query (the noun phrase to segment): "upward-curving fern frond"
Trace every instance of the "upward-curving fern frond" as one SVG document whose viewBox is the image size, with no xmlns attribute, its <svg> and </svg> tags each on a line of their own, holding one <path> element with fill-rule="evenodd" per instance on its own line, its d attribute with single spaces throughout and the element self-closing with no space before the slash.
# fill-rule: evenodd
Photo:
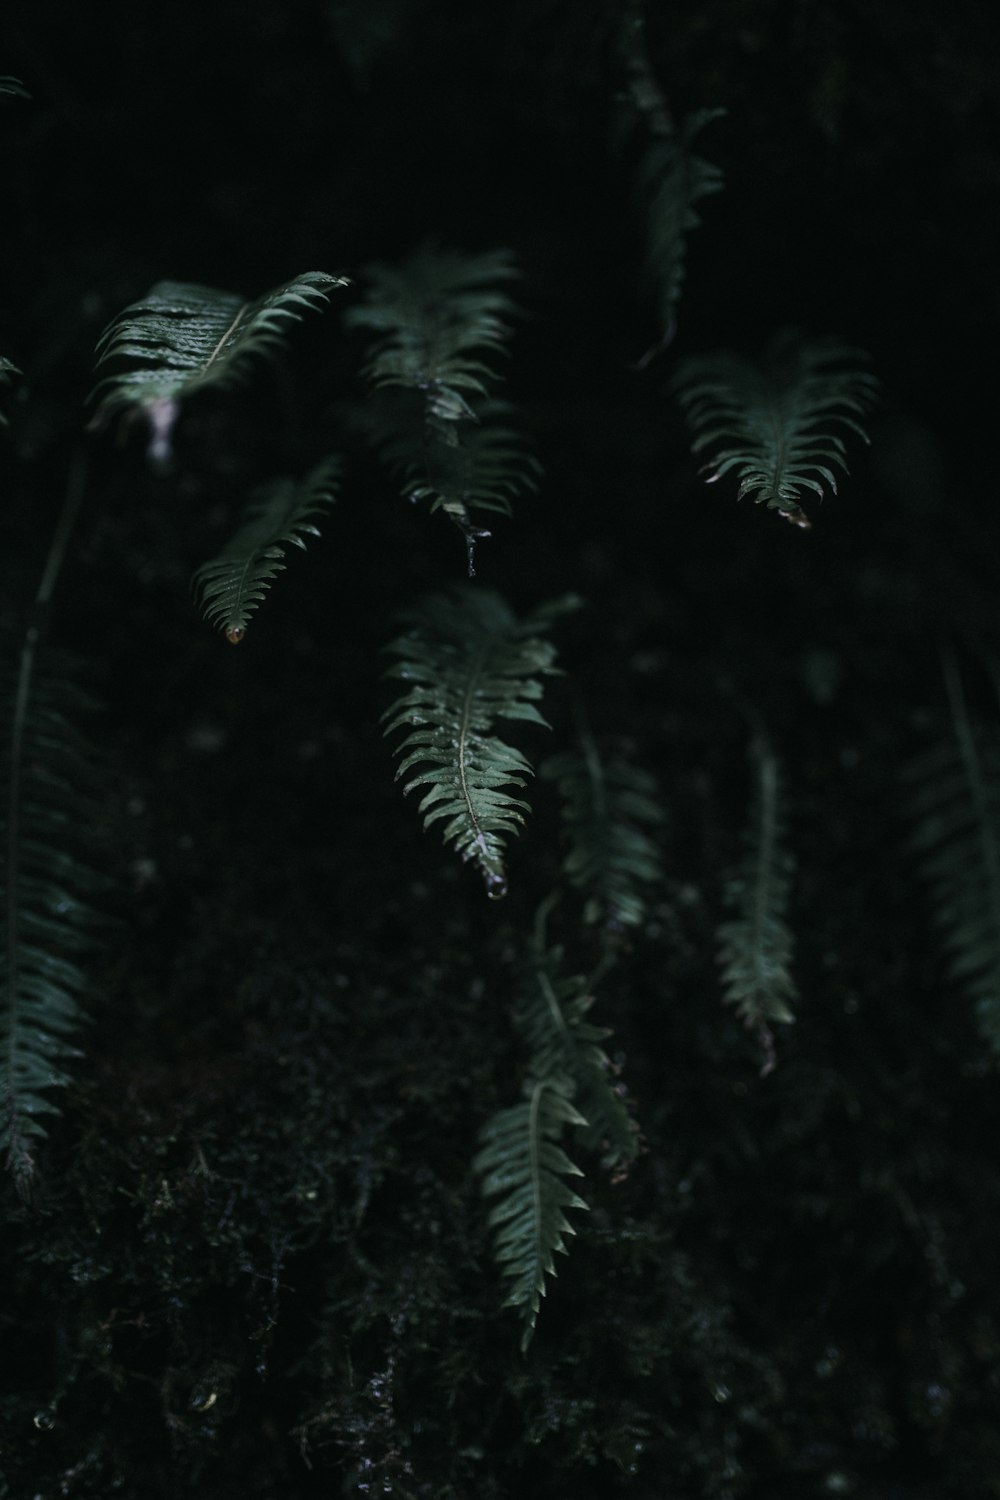
<svg viewBox="0 0 1000 1500">
<path fill-rule="evenodd" d="M 562 822 L 569 847 L 562 867 L 570 883 L 585 895 L 584 922 L 603 925 L 612 933 L 642 924 L 646 909 L 645 889 L 662 879 L 662 867 L 658 847 L 647 830 L 662 825 L 663 813 L 651 775 L 618 757 L 602 760 L 592 736 L 585 729 L 580 736 L 580 749 L 551 756 L 540 766 L 540 776 L 556 783 L 564 801 Z"/>
<path fill-rule="evenodd" d="M 980 1031 L 995 1056 L 1000 1056 L 1000 733 L 974 724 L 966 704 L 957 665 L 950 652 L 943 663 L 954 738 L 933 747 L 910 766 L 905 776 L 911 788 L 910 808 L 915 827 L 911 842 L 930 890 L 934 919 L 942 933 L 952 977 L 962 985 L 973 1002 Z"/>
<path fill-rule="evenodd" d="M 507 719 L 546 725 L 536 706 L 543 693 L 541 678 L 555 673 L 555 647 L 543 637 L 552 620 L 577 602 L 569 598 L 556 600 L 520 622 L 497 593 L 467 586 L 429 596 L 403 617 L 408 629 L 387 647 L 397 661 L 387 674 L 409 685 L 383 716 L 386 734 L 406 730 L 395 752 L 404 756 L 397 772 L 406 792 L 420 788 L 424 827 L 444 819 L 443 839 L 479 868 L 491 898 L 505 895 L 504 840 L 522 825 L 529 805 L 512 795 L 511 788 L 522 788 L 533 771 L 524 755 L 494 734 L 497 721 Z"/>
<path fill-rule="evenodd" d="M 150 430 L 149 458 L 160 466 L 171 459 L 173 432 L 184 400 L 199 389 L 228 385 L 245 378 L 256 359 L 272 355 L 286 340 L 289 324 L 300 319 L 303 312 L 321 308 L 334 288 L 347 285 L 346 278 L 308 271 L 250 303 L 236 294 L 188 283 L 162 281 L 154 285 L 146 297 L 126 308 L 105 330 L 98 343 L 98 373 L 121 360 L 126 367 L 101 377 L 90 398 L 97 404 L 93 425 L 102 425 L 124 411 L 142 416 Z"/>
<path fill-rule="evenodd" d="M 78 1053 L 73 1041 L 82 1021 L 81 1003 L 88 981 L 78 959 L 93 946 L 99 920 L 89 901 L 103 883 L 89 864 L 85 853 L 93 816 L 89 795 L 90 750 L 70 718 L 87 702 L 64 676 L 31 677 L 23 673 L 19 681 L 5 683 L 2 698 L 4 737 L 3 769 L 4 803 L 0 811 L 0 836 L 3 840 L 3 875 L 0 891 L 4 924 L 0 971 L 0 1144 L 20 1190 L 26 1190 L 34 1170 L 34 1149 L 45 1133 L 41 1118 L 58 1112 L 51 1092 L 70 1081 L 64 1064 Z"/>
<path fill-rule="evenodd" d="M 565 1080 L 530 1078 L 524 1088 L 525 1101 L 492 1116 L 480 1133 L 481 1148 L 474 1160 L 474 1170 L 482 1175 L 483 1196 L 499 1198 L 489 1214 L 488 1223 L 495 1232 L 495 1253 L 502 1273 L 510 1283 L 504 1305 L 519 1309 L 522 1320 L 521 1351 L 527 1350 L 535 1326 L 547 1275 L 555 1275 L 554 1253 L 566 1251 L 564 1236 L 576 1233 L 566 1217 L 566 1210 L 588 1207 L 563 1179 L 582 1175 L 558 1143 L 566 1126 L 584 1123 L 571 1100 L 571 1086 Z"/>
<path fill-rule="evenodd" d="M 786 916 L 795 862 L 785 844 L 781 773 L 777 759 L 763 735 L 757 734 L 751 748 L 755 779 L 750 819 L 744 834 L 744 856 L 726 882 L 725 901 L 733 915 L 717 928 L 718 956 L 722 971 L 725 1002 L 734 1006 L 747 1027 L 756 1032 L 764 1047 L 766 1072 L 774 1065 L 770 1023 L 789 1023 L 795 1019 L 790 1006 L 798 996 L 791 970 L 793 940 Z"/>
<path fill-rule="evenodd" d="M 692 448 L 695 453 L 711 452 L 709 483 L 735 469 L 740 479 L 738 498 L 749 495 L 806 530 L 812 525 L 801 505 L 807 494 L 824 495 L 824 486 L 837 493 L 835 467 L 847 472 L 844 429 L 868 441 L 861 419 L 873 403 L 878 382 L 873 375 L 855 365 L 859 353 L 831 338 L 804 342 L 787 332 L 776 339 L 760 365 L 728 352 L 688 360 L 679 368 L 672 386 L 695 434 Z"/>
<path fill-rule="evenodd" d="M 320 535 L 315 522 L 335 500 L 340 471 L 339 459 L 329 456 L 302 479 L 283 478 L 271 481 L 257 491 L 243 524 L 219 556 L 198 568 L 192 583 L 204 614 L 234 645 L 243 640 L 249 622 L 278 573 L 284 570 L 285 543 L 305 549 L 305 537 Z"/>
<path fill-rule="evenodd" d="M 379 265 L 369 269 L 366 302 L 348 312 L 348 322 L 377 336 L 365 369 L 376 396 L 361 424 L 378 451 L 404 478 L 404 492 L 412 501 L 427 500 L 456 524 L 466 539 L 471 577 L 475 541 L 490 534 L 480 523 L 481 512 L 509 515 L 511 499 L 534 487 L 537 466 L 511 424 L 511 406 L 497 402 L 492 393 L 499 378 L 495 361 L 504 351 L 516 309 L 502 285 L 516 275 L 510 255 L 503 250 L 472 257 L 425 248 L 398 268 Z"/>
<path fill-rule="evenodd" d="M 31 97 L 19 80 L 9 75 L 2 75 L 0 79 L 0 95 L 7 95 L 25 98 Z"/>
</svg>

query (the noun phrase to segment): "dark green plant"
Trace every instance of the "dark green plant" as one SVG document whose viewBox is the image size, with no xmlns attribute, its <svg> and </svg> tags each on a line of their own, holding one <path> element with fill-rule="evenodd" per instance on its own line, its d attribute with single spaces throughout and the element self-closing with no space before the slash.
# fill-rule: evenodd
<svg viewBox="0 0 1000 1500">
<path fill-rule="evenodd" d="M 358 420 L 381 457 L 404 478 L 404 493 L 412 502 L 429 501 L 431 513 L 440 510 L 458 526 L 466 541 L 469 575 L 474 576 L 474 543 L 490 534 L 481 524 L 479 513 L 511 515 L 511 500 L 535 487 L 539 467 L 510 423 L 511 407 L 496 400 L 497 359 L 505 353 L 517 309 L 503 287 L 517 276 L 510 253 L 503 250 L 472 256 L 425 247 L 398 268 L 378 264 L 367 268 L 365 301 L 347 312 L 348 326 L 369 330 L 374 337 L 364 371 L 376 397 Z"/>
<path fill-rule="evenodd" d="M 933 916 L 944 941 L 950 975 L 971 998 L 981 1034 L 995 1056 L 1000 1054 L 1000 743 L 995 724 L 977 725 L 969 711 L 955 655 L 950 651 L 943 653 L 943 670 L 950 714 L 950 736 L 934 745 L 908 767 L 909 799 L 913 830 L 910 843 L 930 892 Z"/>
<path fill-rule="evenodd" d="M 514 720 L 547 727 L 536 705 L 543 693 L 541 678 L 555 673 L 555 648 L 543 636 L 552 620 L 575 603 L 570 598 L 554 602 L 520 622 L 496 593 L 483 589 L 457 589 L 422 600 L 404 619 L 408 628 L 386 648 L 397 659 L 387 675 L 410 684 L 384 715 L 385 734 L 406 731 L 395 752 L 403 757 L 397 772 L 406 793 L 419 788 L 424 827 L 444 819 L 443 839 L 481 872 L 490 897 L 502 897 L 508 891 L 503 842 L 522 826 L 530 806 L 509 789 L 525 787 L 533 769 L 524 754 L 494 733 L 498 720 Z"/>
<path fill-rule="evenodd" d="M 786 919 L 794 874 L 794 860 L 786 841 L 783 783 L 778 760 L 762 731 L 755 734 L 750 753 L 753 782 L 750 816 L 744 834 L 744 854 L 725 884 L 725 904 L 732 915 L 717 927 L 718 960 L 721 967 L 725 1002 L 733 1006 L 742 1021 L 763 1043 L 766 1071 L 773 1066 L 774 1056 L 771 1024 L 792 1022 L 797 990 L 792 971 L 793 935 Z"/>
<path fill-rule="evenodd" d="M 289 478 L 268 481 L 250 502 L 244 522 L 220 554 L 197 570 L 192 582 L 204 615 L 235 645 L 243 639 L 249 622 L 279 572 L 284 571 L 284 543 L 305 549 L 305 536 L 320 536 L 315 523 L 335 501 L 341 468 L 339 460 L 332 457 L 323 461 L 299 481 Z"/>
<path fill-rule="evenodd" d="M 165 466 L 173 455 L 173 432 L 185 401 L 200 390 L 229 387 L 245 380 L 259 359 L 273 356 L 287 339 L 288 326 L 324 304 L 333 289 L 347 285 L 345 278 L 308 271 L 250 303 L 237 294 L 187 283 L 159 281 L 144 298 L 129 306 L 107 327 L 98 344 L 98 381 L 90 398 L 95 405 L 94 426 L 103 427 L 124 412 L 131 419 L 139 418 L 149 430 L 149 459 L 154 465 Z"/>
<path fill-rule="evenodd" d="M 801 505 L 809 494 L 823 499 L 825 488 L 837 493 L 836 468 L 847 470 L 844 428 L 867 443 L 867 435 L 860 421 L 872 404 L 877 383 L 873 375 L 857 366 L 858 352 L 832 339 L 804 341 L 793 333 L 783 333 L 774 340 L 760 364 L 727 352 L 687 359 L 674 376 L 673 388 L 695 435 L 692 447 L 695 454 L 710 453 L 708 482 L 716 482 L 734 469 L 740 482 L 737 499 L 749 495 L 805 530 L 813 524 Z"/>
</svg>

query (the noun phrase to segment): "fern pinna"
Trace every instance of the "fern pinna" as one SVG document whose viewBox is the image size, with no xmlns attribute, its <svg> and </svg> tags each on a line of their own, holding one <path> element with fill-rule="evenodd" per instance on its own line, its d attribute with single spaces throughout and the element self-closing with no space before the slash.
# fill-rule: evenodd
<svg viewBox="0 0 1000 1500">
<path fill-rule="evenodd" d="M 951 976 L 963 987 L 973 1003 L 980 1032 L 994 1054 L 1000 1057 L 1000 732 L 974 724 L 967 707 L 957 664 L 951 652 L 944 654 L 943 667 L 952 727 L 951 738 L 934 746 L 909 767 L 907 773 L 914 830 L 911 841 L 930 891 L 934 919 L 943 936 Z"/>
<path fill-rule="evenodd" d="M 558 1143 L 566 1126 L 585 1123 L 571 1100 L 572 1083 L 554 1075 L 546 1078 L 530 1077 L 524 1085 L 524 1101 L 493 1116 L 480 1132 L 481 1149 L 474 1160 L 473 1169 L 481 1175 L 483 1196 L 499 1198 L 487 1217 L 493 1231 L 496 1258 L 509 1287 L 504 1305 L 518 1308 L 522 1321 L 521 1349 L 526 1351 L 535 1327 L 546 1276 L 555 1274 L 554 1254 L 566 1251 L 565 1236 L 576 1233 L 565 1214 L 568 1209 L 587 1209 L 586 1204 L 564 1179 L 583 1175 Z"/>
<path fill-rule="evenodd" d="M 694 432 L 693 452 L 713 455 L 705 466 L 710 484 L 735 469 L 740 481 L 738 499 L 749 495 L 805 530 L 812 524 L 801 504 L 810 493 L 823 498 L 825 486 L 837 493 L 836 468 L 847 471 L 844 429 L 868 442 L 861 419 L 872 405 L 878 384 L 874 376 L 856 365 L 859 353 L 833 339 L 801 341 L 792 333 L 776 337 L 763 361 L 758 364 L 728 352 L 692 358 L 679 367 L 672 386 Z"/>
<path fill-rule="evenodd" d="M 386 734 L 406 731 L 395 752 L 403 757 L 397 772 L 406 793 L 418 788 L 422 794 L 419 806 L 425 827 L 444 819 L 443 839 L 480 870 L 491 898 L 502 897 L 507 891 L 503 841 L 521 827 L 529 804 L 511 794 L 510 787 L 523 788 L 533 769 L 524 754 L 493 733 L 498 720 L 516 720 L 548 727 L 536 706 L 543 694 L 542 677 L 555 673 L 555 647 L 543 636 L 554 618 L 576 604 L 572 597 L 553 601 L 520 621 L 497 593 L 468 586 L 429 596 L 402 618 L 408 628 L 387 647 L 396 660 L 387 675 L 409 685 L 383 716 Z"/>
<path fill-rule="evenodd" d="M 347 285 L 346 279 L 320 272 L 306 272 L 250 303 L 237 294 L 193 284 L 168 281 L 157 282 L 146 296 L 125 309 L 105 330 L 97 345 L 99 380 L 90 398 L 97 404 L 93 425 L 101 426 L 122 412 L 143 418 L 150 431 L 149 458 L 154 465 L 165 466 L 172 457 L 174 429 L 185 400 L 200 389 L 225 387 L 245 378 L 258 358 L 272 356 L 286 340 L 290 324 L 323 305 L 333 289 Z M 121 363 L 124 367 L 105 374 L 105 367 Z"/>
<path fill-rule="evenodd" d="M 82 1021 L 81 1003 L 88 983 L 78 958 L 93 947 L 100 920 L 89 900 L 102 883 L 85 856 L 94 816 L 89 797 L 91 751 L 71 719 L 88 706 L 65 670 L 42 676 L 23 663 L 20 677 L 5 686 L 2 717 L 7 734 L 2 781 L 7 793 L 1 815 L 4 857 L 2 888 L 4 939 L 0 963 L 0 1144 L 20 1190 L 26 1190 L 34 1171 L 34 1150 L 45 1133 L 41 1117 L 58 1113 L 50 1093 L 69 1082 L 64 1063 L 78 1053 L 73 1041 Z"/>
<path fill-rule="evenodd" d="M 568 847 L 562 867 L 568 882 L 585 895 L 584 923 L 601 924 L 612 934 L 640 926 L 646 913 L 646 891 L 663 877 L 659 850 L 648 830 L 660 827 L 664 815 L 651 775 L 620 757 L 602 757 L 590 732 L 582 730 L 579 748 L 548 757 L 540 768 L 540 776 L 556 783 L 563 800 L 563 826 Z"/>
<path fill-rule="evenodd" d="M 479 520 L 482 513 L 510 514 L 511 500 L 535 486 L 538 467 L 511 421 L 511 407 L 495 398 L 497 357 L 504 353 L 516 308 L 503 287 L 516 275 L 509 253 L 498 251 L 472 256 L 425 248 L 397 268 L 377 264 L 368 269 L 366 300 L 347 314 L 349 325 L 371 331 L 375 339 L 364 371 L 375 393 L 359 424 L 382 458 L 404 477 L 404 494 L 414 502 L 428 500 L 432 512 L 440 510 L 458 526 L 466 541 L 469 572 L 472 576 L 475 541 L 490 535 Z"/>
<path fill-rule="evenodd" d="M 290 544 L 305 550 L 305 536 L 320 536 L 315 522 L 335 500 L 340 471 L 339 460 L 330 456 L 301 480 L 282 478 L 268 482 L 257 491 L 242 525 L 219 556 L 202 565 L 194 575 L 193 585 L 205 617 L 235 645 L 244 639 L 250 618 L 256 612 L 277 574 L 285 569 L 285 545 Z"/>
<path fill-rule="evenodd" d="M 793 1022 L 792 1004 L 798 996 L 791 966 L 794 939 L 786 919 L 795 861 L 785 843 L 782 779 L 778 760 L 763 734 L 757 734 L 751 746 L 754 781 L 750 818 L 744 832 L 744 855 L 725 883 L 725 902 L 732 915 L 717 927 L 718 960 L 721 967 L 725 1002 L 734 1006 L 741 1019 L 761 1040 L 765 1054 L 765 1072 L 775 1063 L 770 1024 Z"/>
</svg>

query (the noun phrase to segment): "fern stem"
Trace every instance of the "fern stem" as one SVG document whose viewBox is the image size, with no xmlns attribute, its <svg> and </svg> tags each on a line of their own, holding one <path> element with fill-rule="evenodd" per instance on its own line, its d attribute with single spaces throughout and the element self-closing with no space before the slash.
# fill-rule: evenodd
<svg viewBox="0 0 1000 1500">
<path fill-rule="evenodd" d="M 51 600 L 82 503 L 86 487 L 86 455 L 81 445 L 74 452 L 70 465 L 65 496 L 30 615 L 21 653 L 12 721 L 8 794 L 6 868 L 5 874 L 8 1014 L 6 1046 L 9 1079 L 13 1077 L 17 1050 L 19 971 L 19 940 L 20 804 L 24 738 L 37 654 L 47 626 Z M 18 1103 L 8 1089 L 8 1098 L 2 1102 L 10 1117 L 11 1152 L 17 1135 L 13 1127 Z"/>
</svg>

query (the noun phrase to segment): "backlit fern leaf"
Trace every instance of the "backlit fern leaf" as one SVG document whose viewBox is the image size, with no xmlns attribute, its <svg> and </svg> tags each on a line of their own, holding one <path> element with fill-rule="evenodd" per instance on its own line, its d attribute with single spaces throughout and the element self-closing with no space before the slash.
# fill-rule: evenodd
<svg viewBox="0 0 1000 1500">
<path fill-rule="evenodd" d="M 690 359 L 679 368 L 672 386 L 694 432 L 693 452 L 711 452 L 709 483 L 735 469 L 740 481 L 738 499 L 748 495 L 806 530 L 811 524 L 801 506 L 808 493 L 823 497 L 825 487 L 836 493 L 835 467 L 847 472 L 844 429 L 868 441 L 860 419 L 873 404 L 877 383 L 873 375 L 853 365 L 857 352 L 832 339 L 801 342 L 788 333 L 776 339 L 762 364 L 726 352 Z"/>
<path fill-rule="evenodd" d="M 566 1127 L 583 1123 L 570 1098 L 571 1088 L 564 1080 L 531 1078 L 525 1085 L 525 1101 L 494 1115 L 480 1131 L 481 1148 L 472 1165 L 481 1176 L 483 1196 L 499 1198 L 487 1217 L 494 1234 L 494 1251 L 499 1268 L 509 1284 L 504 1305 L 518 1308 L 522 1319 L 521 1349 L 526 1350 L 535 1326 L 547 1275 L 555 1275 L 554 1255 L 566 1251 L 565 1236 L 575 1234 L 565 1212 L 588 1207 L 563 1179 L 583 1175 L 558 1144 Z"/>
<path fill-rule="evenodd" d="M 483 512 L 509 515 L 511 499 L 534 487 L 538 468 L 510 423 L 511 408 L 494 400 L 497 356 L 504 353 L 516 309 L 502 285 L 516 275 L 510 255 L 505 250 L 474 256 L 424 249 L 397 268 L 377 264 L 369 269 L 366 301 L 348 313 L 348 324 L 371 331 L 376 338 L 364 370 L 376 396 L 360 424 L 378 451 L 403 477 L 406 497 L 430 502 L 431 511 L 441 510 L 460 528 L 466 540 L 471 576 L 475 540 L 489 535 L 476 518 Z"/>
<path fill-rule="evenodd" d="M 263 600 L 272 581 L 287 566 L 283 560 L 287 543 L 305 549 L 305 537 L 320 535 L 315 522 L 334 501 L 340 472 L 339 460 L 328 457 L 301 480 L 282 478 L 261 486 L 243 524 L 219 556 L 199 567 L 192 582 L 205 617 L 235 644 L 243 639 L 250 619 Z"/>
<path fill-rule="evenodd" d="M 99 920 L 87 898 L 103 884 L 85 857 L 94 817 L 88 794 L 90 750 L 68 715 L 86 706 L 86 700 L 65 680 L 34 675 L 29 698 L 24 673 L 18 684 L 8 683 L 3 696 L 5 804 L 0 812 L 4 857 L 0 896 L 4 917 L 3 950 L 0 954 L 0 1144 L 20 1190 L 25 1191 L 34 1172 L 34 1148 L 45 1133 L 42 1118 L 58 1112 L 51 1093 L 69 1082 L 65 1062 L 79 1054 L 73 1042 L 82 1020 L 81 1003 L 88 983 L 79 958 L 93 947 Z"/>
<path fill-rule="evenodd" d="M 555 648 L 543 635 L 554 617 L 576 603 L 569 598 L 553 602 L 520 622 L 496 592 L 467 587 L 429 596 L 403 618 L 409 628 L 387 648 L 397 661 L 387 674 L 409 685 L 383 716 L 386 734 L 406 731 L 395 752 L 403 757 L 397 772 L 407 793 L 418 788 L 425 828 L 442 819 L 444 840 L 480 869 L 491 897 L 505 895 L 504 841 L 521 827 L 529 805 L 510 791 L 524 786 L 532 768 L 523 754 L 494 734 L 497 721 L 507 719 L 546 725 L 536 706 L 543 693 L 541 678 L 555 672 Z"/>
<path fill-rule="evenodd" d="M 580 749 L 549 757 L 539 769 L 542 777 L 555 782 L 564 800 L 563 815 L 564 830 L 569 847 L 562 866 L 567 880 L 585 895 L 584 921 L 589 924 L 601 923 L 614 932 L 641 925 L 646 911 L 645 889 L 662 879 L 660 852 L 647 831 L 663 822 L 663 812 L 650 774 L 618 757 L 603 760 L 590 733 L 582 732 Z"/>
<path fill-rule="evenodd" d="M 952 721 L 953 740 L 935 746 L 908 769 L 907 779 L 911 786 L 910 806 L 915 828 L 911 841 L 929 888 L 934 918 L 941 931 L 948 956 L 950 975 L 962 985 L 974 1004 L 980 1031 L 995 1055 L 1000 1056 L 1000 735 L 974 725 L 967 710 L 956 663 L 949 654 L 943 662 Z"/>
<path fill-rule="evenodd" d="M 755 780 L 750 819 L 744 834 L 745 853 L 726 883 L 725 901 L 733 916 L 717 928 L 718 958 L 722 971 L 725 1002 L 734 1006 L 747 1027 L 756 1032 L 763 1043 L 768 1067 L 773 1064 L 770 1024 L 794 1021 L 791 1004 L 798 997 L 791 969 L 793 940 L 786 916 L 795 862 L 785 845 L 781 773 L 775 755 L 764 738 L 758 734 L 752 746 Z"/>
<path fill-rule="evenodd" d="M 300 320 L 303 313 L 322 307 L 333 289 L 347 284 L 344 278 L 308 271 L 250 303 L 236 294 L 189 283 L 162 281 L 155 284 L 147 296 L 126 308 L 105 330 L 98 343 L 98 373 L 121 361 L 126 367 L 103 375 L 91 395 L 97 406 L 93 425 L 102 425 L 124 411 L 141 416 L 150 429 L 149 458 L 161 466 L 171 458 L 174 428 L 185 399 L 197 390 L 229 385 L 245 378 L 258 358 L 272 356 L 286 341 L 290 323 Z"/>
<path fill-rule="evenodd" d="M 594 999 L 584 978 L 562 974 L 563 952 L 562 947 L 545 948 L 542 930 L 535 935 L 521 979 L 515 1018 L 531 1052 L 531 1072 L 537 1078 L 564 1077 L 573 1084 L 573 1101 L 579 1110 L 578 1135 L 586 1147 L 601 1154 L 605 1165 L 620 1173 L 637 1157 L 640 1147 L 638 1128 L 628 1108 L 614 1068 L 602 1045 L 612 1032 L 587 1020 Z"/>
</svg>

